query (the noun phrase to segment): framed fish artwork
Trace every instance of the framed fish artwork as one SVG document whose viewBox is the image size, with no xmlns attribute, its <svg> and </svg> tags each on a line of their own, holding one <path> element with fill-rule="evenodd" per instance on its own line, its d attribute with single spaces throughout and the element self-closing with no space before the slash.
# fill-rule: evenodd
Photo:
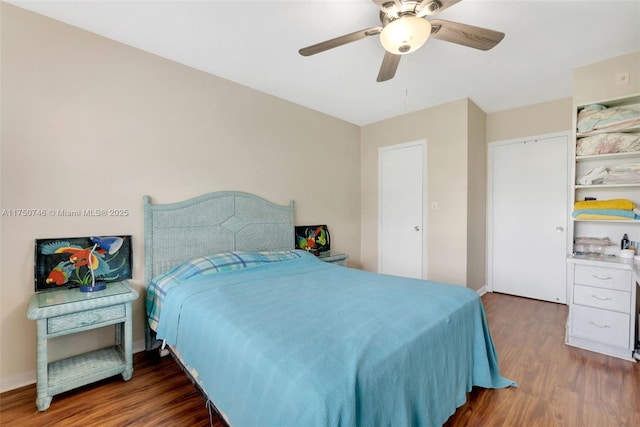
<svg viewBox="0 0 640 427">
<path fill-rule="evenodd" d="M 35 239 L 34 279 L 36 292 L 65 288 L 70 288 L 90 285 L 92 281 L 113 282 L 132 278 L 132 247 L 130 234 L 121 236 L 101 236 L 66 238 Z"/>
</svg>

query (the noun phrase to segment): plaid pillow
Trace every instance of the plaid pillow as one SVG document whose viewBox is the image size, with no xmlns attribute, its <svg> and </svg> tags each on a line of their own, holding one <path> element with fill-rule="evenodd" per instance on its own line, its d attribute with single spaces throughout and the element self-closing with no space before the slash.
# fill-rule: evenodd
<svg viewBox="0 0 640 427">
<path fill-rule="evenodd" d="M 183 263 L 169 271 L 158 276 L 150 282 L 147 291 L 146 304 L 149 324 L 152 329 L 156 330 L 160 310 L 163 304 L 163 298 L 169 290 L 183 281 L 198 275 L 207 274 L 256 266 L 267 263 L 296 259 L 301 257 L 305 254 L 295 250 L 285 251 L 241 252 L 228 252 L 196 258 Z"/>
</svg>

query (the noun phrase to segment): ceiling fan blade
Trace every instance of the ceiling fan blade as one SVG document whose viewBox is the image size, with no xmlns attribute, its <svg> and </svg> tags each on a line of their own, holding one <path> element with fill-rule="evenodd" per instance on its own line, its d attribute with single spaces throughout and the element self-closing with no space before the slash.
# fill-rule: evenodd
<svg viewBox="0 0 640 427">
<path fill-rule="evenodd" d="M 397 68 L 401 58 L 401 55 L 398 55 L 385 51 L 385 55 L 382 62 L 377 79 L 377 82 L 381 82 L 386 81 L 392 79 L 395 75 Z"/>
<path fill-rule="evenodd" d="M 485 51 L 490 49 L 497 45 L 504 37 L 504 33 L 488 29 L 455 22 L 440 20 L 431 20 L 432 30 L 431 37 L 469 47 Z"/>
<path fill-rule="evenodd" d="M 312 55 L 337 47 L 360 40 L 367 37 L 379 34 L 383 27 L 372 27 L 338 37 L 322 42 L 300 49 L 299 52 L 302 56 L 308 56 Z"/>
<path fill-rule="evenodd" d="M 417 15 L 419 17 L 423 17 L 429 15 L 434 15 L 456 4 L 462 0 L 422 0 L 416 8 L 418 12 Z"/>
</svg>

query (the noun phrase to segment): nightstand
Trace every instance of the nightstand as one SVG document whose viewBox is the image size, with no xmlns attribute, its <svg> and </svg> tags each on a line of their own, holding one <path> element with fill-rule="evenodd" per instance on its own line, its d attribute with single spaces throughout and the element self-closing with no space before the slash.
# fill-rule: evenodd
<svg viewBox="0 0 640 427">
<path fill-rule="evenodd" d="M 336 264 L 341 266 L 346 267 L 346 260 L 349 256 L 345 253 L 340 253 L 330 251 L 324 252 L 319 255 L 318 258 L 323 261 Z"/>
<path fill-rule="evenodd" d="M 133 369 L 132 346 L 132 302 L 138 297 L 138 293 L 130 287 L 127 281 L 109 283 L 105 290 L 85 293 L 76 288 L 37 293 L 30 298 L 27 318 L 37 321 L 37 396 L 36 403 L 39 410 L 44 411 L 49 407 L 53 396 L 81 386 L 119 374 L 127 381 L 132 377 Z M 48 339 L 103 327 L 115 324 L 115 345 L 50 363 L 47 355 Z"/>
</svg>

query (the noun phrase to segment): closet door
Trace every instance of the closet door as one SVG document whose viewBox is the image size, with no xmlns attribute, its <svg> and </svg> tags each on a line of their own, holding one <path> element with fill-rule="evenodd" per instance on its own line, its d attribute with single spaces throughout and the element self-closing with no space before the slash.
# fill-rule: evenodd
<svg viewBox="0 0 640 427">
<path fill-rule="evenodd" d="M 488 289 L 498 292 L 566 304 L 566 262 L 567 246 L 569 151 L 569 134 L 508 141 L 491 144 L 489 150 L 489 252 Z"/>
</svg>

